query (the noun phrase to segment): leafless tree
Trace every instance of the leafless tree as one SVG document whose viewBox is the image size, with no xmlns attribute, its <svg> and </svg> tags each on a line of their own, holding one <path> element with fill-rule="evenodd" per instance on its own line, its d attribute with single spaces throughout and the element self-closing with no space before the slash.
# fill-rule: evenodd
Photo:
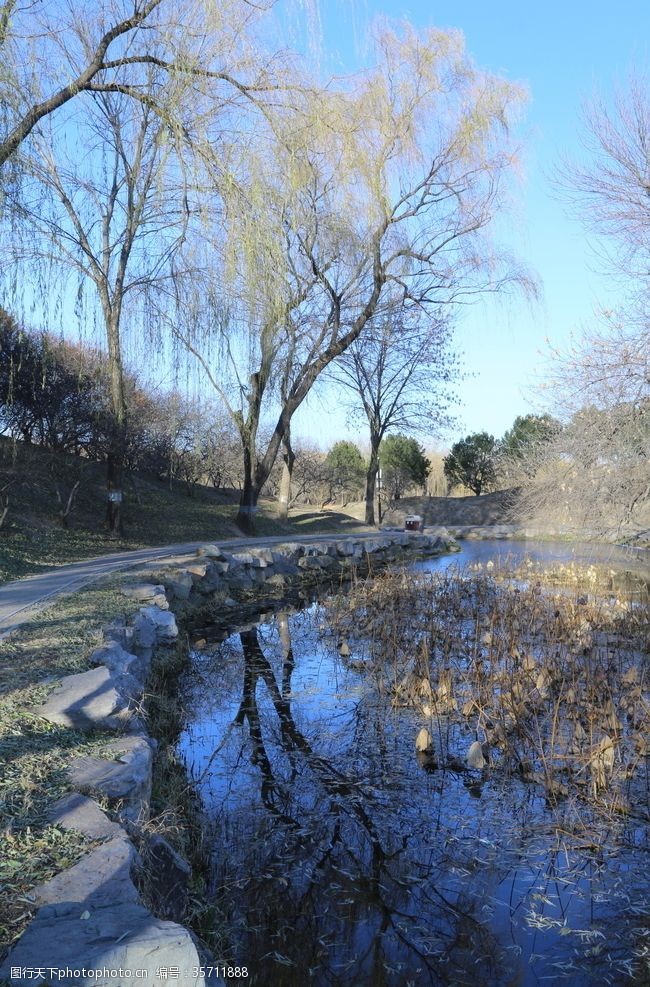
<svg viewBox="0 0 650 987">
<path fill-rule="evenodd" d="M 84 103 L 83 124 L 87 151 L 81 156 L 50 128 L 32 138 L 30 153 L 23 165 L 27 175 L 18 212 L 37 236 L 28 246 L 24 259 L 29 263 L 35 254 L 55 266 L 61 278 L 75 273 L 80 296 L 92 284 L 101 313 L 108 355 L 112 424 L 107 456 L 108 528 L 115 532 L 121 530 L 122 479 L 127 435 L 127 403 L 122 335 L 126 318 L 144 320 L 150 294 L 174 276 L 172 260 L 188 224 L 187 195 L 170 160 L 170 145 L 158 115 L 147 106 L 119 95 L 95 94 Z"/>
<path fill-rule="evenodd" d="M 502 203 L 502 187 L 514 156 L 507 134 L 507 120 L 522 98 L 519 88 L 473 69 L 466 57 L 458 34 L 431 31 L 421 39 L 407 28 L 400 36 L 388 31 L 377 37 L 377 66 L 345 91 L 329 90 L 303 100 L 300 113 L 272 115 L 261 149 L 254 139 L 241 151 L 228 184 L 220 174 L 220 188 L 227 188 L 224 254 L 212 266 L 222 274 L 193 301 L 182 298 L 183 326 L 175 326 L 229 411 L 240 433 L 244 458 L 244 480 L 238 522 L 247 531 L 253 526 L 258 495 L 275 462 L 293 416 L 322 372 L 400 297 L 403 308 L 431 312 L 526 280 L 508 258 L 497 256 L 484 235 L 496 210 Z M 265 414 L 274 425 L 264 450 L 258 447 L 259 424 Z M 231 301 L 225 306 L 226 284 Z"/>
<path fill-rule="evenodd" d="M 422 319 L 417 312 L 410 320 L 399 311 L 386 316 L 357 339 L 334 365 L 335 378 L 351 393 L 351 409 L 353 414 L 360 409 L 367 422 L 370 436 L 370 451 L 365 492 L 365 523 L 374 526 L 376 486 L 379 469 L 379 448 L 387 432 L 417 433 L 437 436 L 450 422 L 447 412 L 451 398 L 448 386 L 458 372 L 456 359 L 450 349 L 450 332 L 443 320 L 434 317 Z"/>
<path fill-rule="evenodd" d="M 558 183 L 564 198 L 587 227 L 598 238 L 597 247 L 603 252 L 607 274 L 615 272 L 622 276 L 634 294 L 648 292 L 648 259 L 650 252 L 650 79 L 640 74 L 631 76 L 626 85 L 614 94 L 610 107 L 604 99 L 596 99 L 586 108 L 583 132 L 583 143 L 587 156 L 587 165 L 565 163 L 558 176 Z"/>
<path fill-rule="evenodd" d="M 553 351 L 546 388 L 551 407 L 567 424 L 554 442 L 545 445 L 542 461 L 536 464 L 535 476 L 522 495 L 521 510 L 543 523 L 553 522 L 584 536 L 647 541 L 650 531 L 650 278 L 650 91 L 648 81 L 636 76 L 614 99 L 611 110 L 603 101 L 594 103 L 586 115 L 585 145 L 590 154 L 587 165 L 566 166 L 561 177 L 566 196 L 597 239 L 609 278 L 625 291 L 618 309 L 604 308 L 595 327 L 586 328 L 564 351 Z"/>
<path fill-rule="evenodd" d="M 623 324 L 611 320 L 596 331 L 587 332 L 564 352 L 554 352 L 546 392 L 553 409 L 563 416 L 565 425 L 555 439 L 536 448 L 531 480 L 525 484 L 518 498 L 518 512 L 541 526 L 558 528 L 582 537 L 634 541 L 647 540 L 650 533 L 650 336 L 647 325 L 633 329 L 630 321 Z"/>
</svg>

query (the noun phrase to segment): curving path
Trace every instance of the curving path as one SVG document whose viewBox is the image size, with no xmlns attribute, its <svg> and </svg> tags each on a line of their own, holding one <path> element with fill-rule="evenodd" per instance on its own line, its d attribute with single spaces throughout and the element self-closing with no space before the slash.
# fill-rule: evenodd
<svg viewBox="0 0 650 987">
<path fill-rule="evenodd" d="M 57 567 L 45 573 L 29 576 L 0 586 L 0 638 L 5 637 L 50 603 L 52 599 L 62 594 L 76 590 L 101 577 L 116 571 L 165 559 L 182 562 L 195 557 L 196 548 L 209 542 L 205 539 L 200 541 L 119 553 L 81 561 Z M 216 539 L 217 545 L 229 550 L 294 542 L 314 542 L 326 540 L 345 540 L 373 534 L 370 529 L 361 529 L 353 534 L 289 535 L 246 538 Z"/>
</svg>

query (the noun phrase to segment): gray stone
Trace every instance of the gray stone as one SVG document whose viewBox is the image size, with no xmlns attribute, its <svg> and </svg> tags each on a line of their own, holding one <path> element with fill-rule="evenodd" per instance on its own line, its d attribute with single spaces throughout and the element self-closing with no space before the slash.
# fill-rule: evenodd
<svg viewBox="0 0 650 987">
<path fill-rule="evenodd" d="M 250 553 L 253 557 L 257 557 L 268 566 L 274 564 L 274 553 L 269 547 L 262 547 L 260 548 L 251 548 Z"/>
<path fill-rule="evenodd" d="M 134 586 L 122 588 L 122 594 L 138 602 L 151 602 L 162 609 L 167 609 L 169 605 L 165 593 L 165 587 L 161 585 L 147 584 L 141 584 Z"/>
<path fill-rule="evenodd" d="M 11 952 L 0 970 L 0 978 L 5 979 L 12 985 L 34 985 L 33 968 L 39 968 L 65 971 L 70 970 L 71 976 L 58 976 L 50 982 L 67 987 L 143 987 L 168 987 L 170 981 L 156 972 L 162 968 L 177 967 L 180 971 L 180 979 L 176 982 L 184 987 L 204 987 L 205 979 L 194 972 L 201 965 L 197 951 L 189 932 L 176 924 L 156 919 L 144 906 L 129 902 L 119 902 L 101 907 L 81 910 L 78 903 L 49 904 L 40 908 L 35 918 Z M 84 969 L 92 974 L 75 976 L 73 972 Z M 19 971 L 17 976 L 11 976 L 12 967 Z M 110 971 L 102 976 L 98 971 Z"/>
<path fill-rule="evenodd" d="M 158 916 L 180 922 L 185 912 L 188 886 L 191 878 L 191 867 L 160 834 L 154 834 L 149 840 L 143 855 L 143 872 L 146 876 L 147 888 L 154 901 L 154 908 Z"/>
<path fill-rule="evenodd" d="M 42 705 L 33 708 L 32 713 L 49 721 L 84 731 L 101 728 L 111 730 L 128 728 L 133 712 L 129 708 L 129 697 L 135 698 L 133 694 L 142 688 L 132 676 L 117 676 L 103 665 L 89 671 L 65 677 Z"/>
<path fill-rule="evenodd" d="M 433 748 L 433 740 L 427 728 L 424 727 L 420 729 L 417 735 L 415 743 L 416 752 L 422 753 L 431 751 Z"/>
<path fill-rule="evenodd" d="M 196 551 L 197 556 L 220 560 L 226 557 L 221 548 L 215 544 L 207 544 L 199 546 Z"/>
<path fill-rule="evenodd" d="M 445 526 L 439 525 L 427 527 L 427 534 L 433 537 L 437 537 L 443 540 L 447 540 L 451 537 L 448 530 Z"/>
<path fill-rule="evenodd" d="M 298 565 L 301 569 L 311 571 L 331 569 L 336 566 L 336 560 L 329 556 L 305 556 L 298 560 Z"/>
<path fill-rule="evenodd" d="M 152 620 L 142 613 L 139 613 L 136 617 L 134 623 L 134 641 L 138 649 L 152 649 L 156 642 L 156 626 Z"/>
<path fill-rule="evenodd" d="M 175 599 L 184 600 L 188 600 L 195 581 L 192 574 L 188 571 L 181 571 L 172 576 L 168 577 L 166 581 L 167 589 Z"/>
<path fill-rule="evenodd" d="M 153 750 L 151 741 L 144 737 L 136 735 L 123 737 L 105 744 L 104 752 L 119 756 L 119 761 L 89 756 L 73 758 L 67 773 L 73 786 L 85 794 L 97 794 L 124 802 L 121 813 L 126 819 L 135 820 L 147 816 L 151 791 Z"/>
<path fill-rule="evenodd" d="M 328 552 L 328 543 L 312 543 L 304 546 L 304 557 L 310 557 L 327 556 Z"/>
<path fill-rule="evenodd" d="M 57 875 L 49 881 L 35 888 L 32 893 L 38 905 L 76 902 L 88 909 L 118 902 L 140 903 L 140 898 L 131 876 L 137 857 L 136 850 L 123 833 L 85 855 L 78 863 Z"/>
<path fill-rule="evenodd" d="M 89 657 L 90 663 L 95 666 L 103 665 L 119 676 L 127 674 L 143 683 L 149 671 L 149 663 L 141 656 L 135 655 L 127 651 L 117 642 L 109 642 L 94 650 Z"/>
<path fill-rule="evenodd" d="M 297 556 L 295 560 L 292 556 L 275 551 L 272 553 L 273 561 L 273 567 L 276 573 L 289 576 L 296 575 L 299 571 L 297 564 Z"/>
<path fill-rule="evenodd" d="M 188 572 L 191 574 L 195 583 L 204 578 L 209 567 L 209 563 L 206 562 L 202 563 L 194 563 L 187 565 L 183 571 Z"/>
<path fill-rule="evenodd" d="M 117 823 L 110 820 L 100 807 L 91 799 L 77 792 L 73 792 L 58 800 L 51 808 L 47 815 L 48 822 L 65 830 L 73 830 L 81 833 L 91 839 L 111 839 L 115 837 L 124 837 L 125 833 L 122 827 Z"/>
<path fill-rule="evenodd" d="M 346 540 L 344 541 L 339 541 L 335 543 L 335 547 L 337 554 L 341 557 L 353 557 L 358 549 L 360 555 L 360 548 L 359 543 L 351 540 Z"/>
<path fill-rule="evenodd" d="M 252 586 L 254 580 L 251 567 L 241 565 L 231 569 L 227 577 L 227 585 L 231 587 L 248 588 Z"/>
<path fill-rule="evenodd" d="M 231 567 L 231 563 L 224 561 L 211 561 L 206 570 L 204 577 L 196 583 L 196 589 L 199 593 L 207 595 L 223 586 L 224 578 Z"/>
<path fill-rule="evenodd" d="M 268 564 L 265 560 L 251 552 L 242 552 L 240 553 L 234 553 L 232 557 L 237 564 L 249 567 L 262 568 Z"/>
<path fill-rule="evenodd" d="M 483 769 L 487 763 L 485 759 L 482 745 L 479 741 L 475 741 L 471 744 L 466 757 L 467 766 L 474 769 Z"/>
<path fill-rule="evenodd" d="M 289 559 L 296 560 L 305 554 L 305 545 L 302 543 L 295 543 L 287 542 L 276 546 L 274 554 L 279 554 L 289 558 Z"/>
<path fill-rule="evenodd" d="M 145 647 L 151 647 L 155 644 L 166 644 L 175 641 L 178 636 L 178 631 L 174 614 L 170 611 L 163 611 L 154 606 L 142 607 L 134 625 L 138 643 Z"/>
</svg>

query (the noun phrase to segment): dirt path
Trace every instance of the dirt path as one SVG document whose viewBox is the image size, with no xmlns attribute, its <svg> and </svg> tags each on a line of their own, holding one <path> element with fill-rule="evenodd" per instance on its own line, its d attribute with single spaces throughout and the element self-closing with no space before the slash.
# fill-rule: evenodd
<svg viewBox="0 0 650 987">
<path fill-rule="evenodd" d="M 0 638 L 5 637 L 36 613 L 51 603 L 53 599 L 62 594 L 74 591 L 103 576 L 139 565 L 144 567 L 163 559 L 170 561 L 182 561 L 194 558 L 198 547 L 207 541 L 199 541 L 113 554 L 60 566 L 45 573 L 26 577 L 0 586 Z M 259 537 L 218 540 L 219 546 L 229 550 L 293 542 L 315 542 L 334 539 L 338 540 L 365 537 L 362 530 L 354 534 L 335 534 Z"/>
</svg>

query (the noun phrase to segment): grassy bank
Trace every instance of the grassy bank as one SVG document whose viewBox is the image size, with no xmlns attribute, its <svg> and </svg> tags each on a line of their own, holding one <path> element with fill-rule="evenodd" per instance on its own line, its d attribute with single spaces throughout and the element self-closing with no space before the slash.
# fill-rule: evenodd
<svg viewBox="0 0 650 987">
<path fill-rule="evenodd" d="M 101 756 L 106 743 L 116 735 L 97 731 L 91 735 L 46 722 L 33 714 L 32 709 L 45 698 L 50 685 L 63 676 L 88 669 L 88 656 L 100 641 L 100 625 L 119 617 L 129 618 L 140 606 L 119 592 L 119 577 L 113 577 L 62 598 L 8 639 L 0 641 L 0 758 L 5 766 L 0 781 L 0 955 L 23 932 L 36 910 L 31 893 L 35 887 L 76 863 L 97 844 L 79 834 L 46 824 L 48 811 L 54 802 L 72 789 L 65 772 L 72 758 L 87 755 Z M 173 750 L 182 716 L 176 698 L 176 681 L 188 655 L 184 639 L 176 647 L 157 650 L 142 709 L 149 732 L 159 742 L 154 764 L 150 819 L 143 827 L 139 848 L 146 858 L 145 834 L 156 831 L 163 834 L 191 863 L 197 879 L 190 893 L 188 920 L 200 928 L 204 920 L 204 907 L 200 891 L 202 863 L 198 815 L 184 770 Z M 105 802 L 104 809 L 111 815 L 111 807 Z M 141 892 L 147 900 L 146 885 Z"/>
<path fill-rule="evenodd" d="M 29 890 L 74 863 L 93 845 L 82 836 L 47 825 L 45 819 L 48 807 L 70 789 L 64 772 L 72 757 L 100 752 L 109 735 L 87 735 L 65 727 L 53 725 L 33 715 L 32 708 L 44 699 L 47 689 L 46 682 L 88 668 L 88 655 L 98 645 L 100 623 L 137 610 L 137 604 L 120 594 L 113 579 L 59 599 L 56 605 L 43 612 L 10 638 L 0 641 L 0 760 L 4 763 L 0 782 L 0 944 L 7 945 L 22 932 L 34 911 Z"/>
<path fill-rule="evenodd" d="M 103 526 L 105 506 L 104 467 L 69 455 L 48 453 L 37 447 L 26 447 L 0 438 L 0 487 L 9 499 L 9 509 L 0 531 L 0 583 L 47 570 L 51 567 L 115 552 L 182 542 L 236 537 L 241 534 L 235 523 L 239 493 L 197 486 L 190 497 L 184 484 L 170 485 L 139 474 L 128 474 L 124 487 L 125 534 L 119 538 L 111 537 Z M 356 526 L 355 518 L 338 511 L 295 510 L 287 523 L 277 521 L 275 501 L 261 500 L 257 534 L 268 535 L 334 531 Z M 77 479 L 79 485 L 67 529 L 61 524 L 58 492 L 65 503 Z"/>
</svg>

